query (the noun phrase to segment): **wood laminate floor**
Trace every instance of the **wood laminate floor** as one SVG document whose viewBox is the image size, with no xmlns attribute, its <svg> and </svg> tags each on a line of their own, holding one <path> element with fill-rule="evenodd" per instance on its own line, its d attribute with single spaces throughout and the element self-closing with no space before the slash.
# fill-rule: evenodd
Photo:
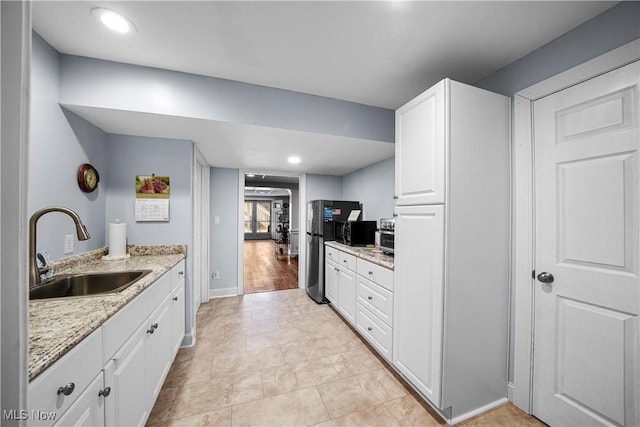
<svg viewBox="0 0 640 427">
<path fill-rule="evenodd" d="M 294 289 L 215 299 L 201 306 L 197 314 L 197 345 L 179 351 L 148 420 L 147 425 L 164 426 L 440 426 L 447 425 L 363 340 L 329 305 L 318 305 L 307 296 L 304 290 Z M 545 425 L 511 405 L 507 404 L 464 423 L 465 427 L 515 426 L 538 427 Z"/>
<path fill-rule="evenodd" d="M 286 257 L 286 250 L 284 256 L 276 252 L 276 247 L 273 240 L 246 240 L 244 243 L 244 293 L 250 293 L 290 289 L 298 288 L 298 259 Z"/>
</svg>

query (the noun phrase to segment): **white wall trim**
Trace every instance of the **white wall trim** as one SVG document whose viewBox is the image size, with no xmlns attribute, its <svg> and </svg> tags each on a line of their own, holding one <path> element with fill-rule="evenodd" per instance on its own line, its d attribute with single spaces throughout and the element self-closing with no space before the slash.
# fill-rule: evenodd
<svg viewBox="0 0 640 427">
<path fill-rule="evenodd" d="M 237 187 L 238 195 L 238 222 L 237 263 L 237 276 L 238 280 L 236 294 L 241 296 L 244 292 L 244 198 L 245 176 L 245 169 L 239 169 L 238 188 Z"/>
<path fill-rule="evenodd" d="M 209 290 L 208 294 L 208 298 L 211 299 L 221 298 L 235 296 L 237 295 L 237 287 L 229 287 L 231 288 L 211 289 Z"/>
<path fill-rule="evenodd" d="M 449 425 L 455 425 L 481 414 L 503 405 L 510 401 L 506 398 L 502 398 L 469 412 L 460 415 L 448 421 Z"/>
<path fill-rule="evenodd" d="M 1 369 L 0 399 L 3 409 L 26 409 L 28 380 L 27 368 L 28 360 L 28 271 L 27 236 L 28 207 L 27 199 L 28 177 L 28 158 L 31 52 L 31 1 L 17 1 L 12 2 L 0 2 L 0 39 L 2 46 L 0 58 L 2 96 L 0 112 L 1 132 L 0 185 L 2 189 L 0 225 L 2 257 L 0 263 L 2 286 L 0 293 L 1 306 L 2 340 L 0 355 Z M 3 419 L 2 425 L 24 425 L 26 421 Z"/>
<path fill-rule="evenodd" d="M 535 222 L 534 201 L 535 191 L 533 178 L 535 169 L 533 153 L 533 126 L 532 109 L 534 101 L 626 65 L 640 59 L 640 38 L 516 93 L 514 97 L 514 127 L 515 195 L 515 266 L 514 270 L 515 310 L 514 377 L 512 399 L 514 404 L 526 412 L 531 414 L 533 393 L 532 387 L 533 345 L 533 280 L 531 274 L 535 267 Z"/>
</svg>

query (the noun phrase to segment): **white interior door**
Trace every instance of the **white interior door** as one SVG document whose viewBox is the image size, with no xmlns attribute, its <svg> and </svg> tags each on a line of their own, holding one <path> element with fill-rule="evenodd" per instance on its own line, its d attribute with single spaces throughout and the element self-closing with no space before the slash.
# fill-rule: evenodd
<svg viewBox="0 0 640 427">
<path fill-rule="evenodd" d="M 536 101 L 533 110 L 535 150 L 535 252 L 536 262 L 534 340 L 533 414 L 550 425 L 575 426 L 598 425 L 617 425 L 636 426 L 640 424 L 639 407 L 640 395 L 638 346 L 639 340 L 638 317 L 640 303 L 638 269 L 639 261 L 639 159 L 639 66 L 637 62 Z"/>
</svg>

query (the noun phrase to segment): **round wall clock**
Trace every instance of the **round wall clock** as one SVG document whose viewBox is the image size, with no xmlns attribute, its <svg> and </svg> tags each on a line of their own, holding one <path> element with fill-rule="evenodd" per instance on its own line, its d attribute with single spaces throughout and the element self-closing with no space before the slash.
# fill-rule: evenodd
<svg viewBox="0 0 640 427">
<path fill-rule="evenodd" d="M 99 181 L 99 174 L 95 167 L 88 163 L 80 166 L 77 177 L 79 186 L 82 191 L 88 193 L 92 192 L 97 188 Z"/>
</svg>

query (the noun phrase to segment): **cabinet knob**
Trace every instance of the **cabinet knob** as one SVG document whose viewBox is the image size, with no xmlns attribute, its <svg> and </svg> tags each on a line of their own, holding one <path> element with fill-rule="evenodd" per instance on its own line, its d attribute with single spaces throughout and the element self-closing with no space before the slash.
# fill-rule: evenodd
<svg viewBox="0 0 640 427">
<path fill-rule="evenodd" d="M 178 299 L 178 297 L 176 296 L 172 298 L 174 300 L 172 301 L 177 301 Z"/>
<path fill-rule="evenodd" d="M 154 323 L 152 326 L 152 327 L 154 330 L 158 328 L 158 323 Z"/>
<path fill-rule="evenodd" d="M 106 397 L 110 395 L 111 389 L 110 387 L 107 387 L 99 391 L 98 395 L 101 396 Z"/>
<path fill-rule="evenodd" d="M 58 395 L 62 394 L 66 396 L 70 395 L 74 390 L 75 389 L 75 385 L 72 381 L 64 386 L 58 387 L 60 388 L 56 391 Z"/>
<path fill-rule="evenodd" d="M 394 200 L 397 200 L 398 198 L 397 194 L 396 196 L 395 194 L 393 197 Z"/>
<path fill-rule="evenodd" d="M 155 331 L 155 327 L 154 329 L 153 324 L 146 332 L 149 334 L 153 334 Z"/>
<path fill-rule="evenodd" d="M 373 271 L 368 271 L 369 276 L 370 275 L 373 275 Z"/>
<path fill-rule="evenodd" d="M 371 296 L 366 297 L 369 299 L 367 300 L 371 300 L 374 298 Z"/>
<path fill-rule="evenodd" d="M 179 273 L 178 271 L 178 275 L 183 276 L 184 275 L 184 271 L 180 271 Z"/>
<path fill-rule="evenodd" d="M 372 331 L 372 327 L 367 327 L 368 332 L 369 331 Z"/>
</svg>

